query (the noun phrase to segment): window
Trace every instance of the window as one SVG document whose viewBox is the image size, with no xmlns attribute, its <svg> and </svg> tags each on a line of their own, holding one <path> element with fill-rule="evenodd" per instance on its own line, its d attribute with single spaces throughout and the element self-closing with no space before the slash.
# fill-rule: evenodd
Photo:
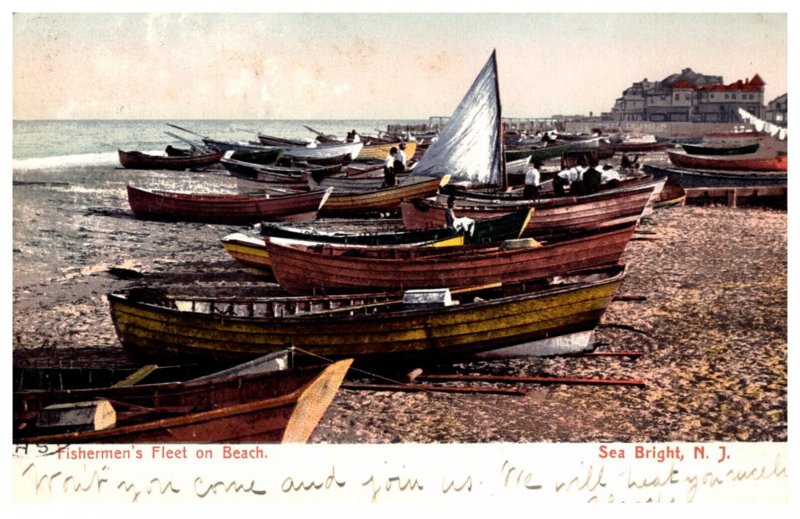
<svg viewBox="0 0 800 519">
<path fill-rule="evenodd" d="M 710 94 L 710 98 L 713 99 L 715 99 L 715 94 L 711 93 L 713 94 Z"/>
<path fill-rule="evenodd" d="M 724 99 L 729 99 L 729 94 L 725 93 L 727 94 L 724 94 Z"/>
<path fill-rule="evenodd" d="M 735 94 L 731 94 L 731 98 L 734 99 L 736 99 L 736 94 L 734 93 Z"/>
<path fill-rule="evenodd" d="M 664 95 L 660 96 L 660 98 L 663 102 L 666 98 L 666 96 L 662 96 Z"/>
<path fill-rule="evenodd" d="M 691 94 L 687 94 L 689 93 L 685 94 L 685 99 L 688 100 L 691 98 Z"/>
<path fill-rule="evenodd" d="M 675 97 L 675 101 L 679 101 L 680 96 L 678 95 L 680 94 L 675 94 L 674 99 Z"/>
</svg>

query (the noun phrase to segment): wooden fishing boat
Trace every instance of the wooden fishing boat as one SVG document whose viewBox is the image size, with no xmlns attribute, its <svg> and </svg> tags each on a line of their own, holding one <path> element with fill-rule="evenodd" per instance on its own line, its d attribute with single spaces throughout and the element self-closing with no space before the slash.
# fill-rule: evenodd
<svg viewBox="0 0 800 519">
<path fill-rule="evenodd" d="M 530 156 L 532 162 L 540 161 L 544 161 L 548 159 L 560 157 L 569 150 L 570 144 L 566 144 L 545 146 L 530 146 L 528 147 L 505 149 L 505 161 L 513 161 L 525 158 Z"/>
<path fill-rule="evenodd" d="M 356 176 L 330 175 L 322 178 L 312 175 L 308 177 L 307 187 L 310 189 L 318 189 L 333 188 L 336 194 L 349 193 L 362 193 L 379 190 L 383 188 L 385 180 L 383 168 L 362 173 Z M 419 178 L 410 173 L 406 173 L 395 176 L 398 186 L 405 186 L 419 182 Z"/>
<path fill-rule="evenodd" d="M 200 169 L 208 167 L 218 163 L 222 157 L 223 153 L 219 152 L 205 153 L 200 155 L 180 156 L 164 156 L 148 154 L 137 151 L 128 151 L 118 150 L 119 159 L 122 166 L 129 169 L 158 169 L 175 170 Z"/>
<path fill-rule="evenodd" d="M 167 221 L 181 221 L 233 225 L 250 224 L 266 220 L 300 221 L 313 219 L 331 194 L 331 190 L 275 196 L 257 195 L 211 194 L 189 194 L 142 190 L 129 185 L 127 189 L 130 206 L 136 218 Z"/>
<path fill-rule="evenodd" d="M 532 157 L 528 156 L 517 160 L 510 161 L 505 163 L 506 171 L 506 175 L 525 175 L 527 169 L 531 162 L 531 158 Z"/>
<path fill-rule="evenodd" d="M 221 240 L 224 247 L 231 257 L 243 265 L 256 270 L 260 273 L 271 278 L 272 278 L 272 268 L 263 238 L 250 236 L 242 233 L 232 233 L 222 238 Z"/>
<path fill-rule="evenodd" d="M 269 146 L 289 147 L 306 146 L 312 143 L 308 140 L 292 139 L 269 135 L 258 132 L 258 138 L 259 142 L 264 145 Z"/>
<path fill-rule="evenodd" d="M 686 191 L 678 184 L 668 180 L 665 184 L 664 188 L 658 198 L 653 204 L 654 209 L 684 204 L 686 200 Z"/>
<path fill-rule="evenodd" d="M 526 207 L 536 208 L 523 236 L 543 237 L 548 235 L 565 234 L 580 230 L 599 229 L 625 223 L 637 223 L 641 216 L 649 214 L 653 199 L 659 195 L 667 178 L 663 176 L 656 179 L 650 178 L 628 184 L 616 189 L 607 189 L 591 195 L 556 197 L 543 197 L 537 200 L 521 200 L 515 197 L 507 199 L 496 194 L 482 196 L 474 194 L 456 195 L 454 210 L 457 216 L 478 220 L 503 214 Z M 416 200 L 405 200 L 400 206 L 405 227 L 410 230 L 417 230 L 442 227 L 445 223 L 446 203 L 442 200 Z"/>
<path fill-rule="evenodd" d="M 584 151 L 590 151 L 598 148 L 605 143 L 609 143 L 607 138 L 602 136 L 592 136 L 591 138 L 579 139 L 569 141 L 569 145 L 568 152 L 577 151 L 579 152 Z"/>
<path fill-rule="evenodd" d="M 237 376 L 283 370 L 293 367 L 295 351 L 287 349 L 265 355 L 246 362 L 205 364 L 187 363 L 164 365 L 151 364 L 135 367 L 101 367 L 90 365 L 47 367 L 13 366 L 13 390 L 19 397 L 13 401 L 15 411 L 43 407 L 39 404 L 29 402 L 47 398 L 47 392 L 82 390 L 139 385 L 148 385 Z"/>
<path fill-rule="evenodd" d="M 651 165 L 645 165 L 643 169 L 647 172 L 660 173 L 668 175 L 669 181 L 678 184 L 683 188 L 720 187 L 746 187 L 769 186 L 787 186 L 787 171 L 745 171 L 723 170 L 696 170 L 658 167 Z"/>
<path fill-rule="evenodd" d="M 559 132 L 555 134 L 556 139 L 569 142 L 584 141 L 599 137 L 597 133 L 582 133 L 576 134 Z"/>
<path fill-rule="evenodd" d="M 635 223 L 599 231 L 593 231 L 556 238 L 543 243 L 524 239 L 518 248 L 506 242 L 490 246 L 482 245 L 434 248 L 421 248 L 404 246 L 388 247 L 347 247 L 328 244 L 318 244 L 269 237 L 266 244 L 274 275 L 281 287 L 294 294 L 393 291 L 423 288 L 455 288 L 498 283 L 513 283 L 541 279 L 577 270 L 612 264 L 618 261 L 635 229 Z"/>
<path fill-rule="evenodd" d="M 615 151 L 623 153 L 638 152 L 650 152 L 663 151 L 673 145 L 670 140 L 657 140 L 654 142 L 620 142 L 613 145 Z"/>
<path fill-rule="evenodd" d="M 703 145 L 683 144 L 681 145 L 685 152 L 691 155 L 705 155 L 709 156 L 730 155 L 739 155 L 755 153 L 759 147 L 759 143 L 757 142 L 751 144 L 739 146 L 715 146 Z"/>
<path fill-rule="evenodd" d="M 391 225 L 382 220 L 377 225 L 375 220 L 351 220 L 344 226 L 326 224 L 310 226 L 301 226 L 297 223 L 290 226 L 266 222 L 261 222 L 261 234 L 265 237 L 278 237 L 310 242 L 362 246 L 392 246 L 401 245 L 439 247 L 455 245 L 498 242 L 510 239 L 519 238 L 529 221 L 532 210 L 527 209 L 496 218 L 477 221 L 471 235 L 448 228 L 434 229 L 422 231 L 405 231 L 401 220 L 395 220 Z M 225 248 L 232 257 L 244 265 L 262 272 L 266 275 L 272 275 L 271 265 L 264 238 L 256 238 L 240 233 L 234 233 L 221 238 Z"/>
<path fill-rule="evenodd" d="M 283 149 L 279 148 L 270 148 L 265 151 L 241 151 L 229 150 L 224 152 L 223 159 L 233 160 L 247 164 L 255 164 L 263 166 L 270 165 L 277 165 L 276 162 L 283 156 Z"/>
<path fill-rule="evenodd" d="M 702 140 L 707 143 L 728 144 L 747 142 L 751 142 L 761 137 L 761 133 L 757 131 L 732 131 L 730 132 L 715 132 L 705 133 Z"/>
<path fill-rule="evenodd" d="M 250 181 L 244 185 L 252 189 L 258 189 L 263 184 L 277 184 L 287 188 L 304 190 L 308 189 L 309 178 L 321 179 L 328 176 L 337 174 L 341 172 L 341 165 L 320 166 L 307 164 L 296 164 L 289 166 L 263 165 L 237 160 L 226 156 L 221 159 L 222 166 L 235 178 Z"/>
<path fill-rule="evenodd" d="M 680 168 L 697 169 L 731 170 L 748 171 L 787 171 L 788 163 L 788 156 L 784 154 L 770 155 L 766 156 L 758 153 L 745 155 L 721 156 L 708 156 L 691 155 L 685 152 L 673 150 L 668 150 L 668 155 L 671 162 Z"/>
<path fill-rule="evenodd" d="M 252 237 L 241 233 L 233 233 L 222 238 L 222 243 L 226 250 L 235 260 L 252 269 L 256 269 L 258 273 L 273 279 L 272 267 L 264 239 Z M 416 231 L 422 241 L 405 243 L 406 245 L 423 247 L 424 246 L 430 247 L 464 245 L 465 241 L 465 235 L 454 233 L 437 238 L 428 239 L 432 234 L 426 235 L 427 231 Z M 324 238 L 319 237 L 314 243 L 325 243 Z M 358 244 L 349 244 L 349 246 L 363 246 Z M 335 236 L 335 238 L 341 239 L 341 236 Z"/>
<path fill-rule="evenodd" d="M 358 360 L 397 364 L 404 359 L 417 364 L 427 359 L 461 355 L 594 328 L 624 276 L 623 268 L 618 266 L 591 275 L 563 277 L 539 284 L 507 285 L 449 292 L 454 304 L 445 306 L 417 305 L 388 294 L 345 296 L 265 298 L 187 298 L 159 293 L 153 300 L 129 298 L 124 291 L 108 295 L 112 316 L 119 339 L 128 353 L 150 359 L 175 356 L 185 359 L 214 360 L 251 357 L 282 349 L 289 343 L 299 350 L 329 358 L 354 357 Z"/>
<path fill-rule="evenodd" d="M 349 162 L 359 157 L 364 144 L 360 143 L 332 143 L 328 144 L 318 143 L 313 147 L 305 146 L 291 146 L 282 148 L 285 156 L 303 160 L 308 159 L 322 159 L 334 157 L 339 157 L 343 155 L 349 157 Z"/>
<path fill-rule="evenodd" d="M 534 210 L 528 208 L 495 218 L 476 221 L 472 234 L 465 235 L 460 231 L 445 227 L 425 230 L 407 231 L 401 228 L 383 232 L 373 230 L 374 224 L 372 220 L 360 220 L 364 225 L 359 232 L 326 231 L 316 226 L 300 226 L 262 222 L 261 227 L 261 235 L 266 238 L 271 237 L 310 242 L 348 245 L 377 246 L 388 246 L 422 244 L 446 245 L 447 241 L 460 236 L 464 238 L 463 242 L 469 244 L 490 243 L 519 238 L 525 230 Z M 398 225 L 403 226 L 400 220 Z"/>
<path fill-rule="evenodd" d="M 358 160 L 384 160 L 389 154 L 391 147 L 399 148 L 401 141 L 385 143 L 383 142 L 365 144 L 358 156 Z M 413 141 L 403 141 L 406 146 L 405 150 L 406 156 L 409 159 L 413 158 L 416 152 L 417 146 L 417 142 L 412 140 Z"/>
<path fill-rule="evenodd" d="M 202 141 L 205 146 L 222 152 L 232 151 L 250 153 L 270 153 L 278 150 L 283 151 L 283 148 L 274 146 L 267 146 L 248 142 L 236 141 L 224 141 L 203 136 Z"/>
<path fill-rule="evenodd" d="M 62 444 L 83 443 L 117 443 L 306 442 L 335 395 L 352 361 L 343 360 L 325 367 L 313 367 L 173 383 L 65 391 L 48 391 L 17 393 L 13 396 L 22 408 L 15 411 L 14 441 L 18 443 Z M 41 414 L 53 413 L 53 406 L 99 401 L 110 403 L 116 417 L 114 426 L 96 430 L 47 432 L 49 428 L 41 427 Z"/>
<path fill-rule="evenodd" d="M 320 212 L 320 216 L 341 216 L 345 217 L 361 215 L 367 213 L 399 211 L 400 204 L 404 199 L 429 196 L 435 194 L 439 187 L 446 184 L 449 180 L 449 175 L 442 178 L 417 177 L 415 182 L 410 182 L 400 186 L 359 193 L 348 193 L 338 194 L 334 192 Z"/>
</svg>

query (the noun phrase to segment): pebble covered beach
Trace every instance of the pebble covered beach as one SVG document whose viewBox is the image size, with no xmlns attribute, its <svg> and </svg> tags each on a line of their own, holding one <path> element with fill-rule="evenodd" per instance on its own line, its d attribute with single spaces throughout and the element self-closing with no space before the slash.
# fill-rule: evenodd
<svg viewBox="0 0 800 519">
<path fill-rule="evenodd" d="M 659 209 L 643 222 L 623 256 L 629 274 L 594 335 L 601 351 L 639 351 L 640 357 L 560 357 L 481 361 L 429 368 L 437 372 L 588 377 L 643 380 L 646 387 L 629 386 L 482 384 L 530 389 L 527 396 L 341 390 L 311 439 L 313 443 L 494 442 L 787 441 L 787 211 L 777 209 L 681 206 Z M 244 228 L 197 224 L 174 224 L 138 221 L 130 214 L 124 194 L 124 181 L 108 180 L 120 184 L 111 190 L 73 190 L 38 182 L 15 186 L 13 313 L 13 361 L 15 366 L 130 365 L 116 337 L 105 294 L 133 283 L 161 284 L 201 290 L 203 286 L 257 289 L 263 282 L 231 259 L 220 244 L 220 237 Z M 144 278 L 131 281 L 115 277 L 107 271 L 113 266 L 143 272 Z M 74 174 L 115 179 L 113 168 L 100 168 Z M 224 171 L 191 175 L 227 182 Z M 64 212 L 59 221 L 48 220 L 49 215 Z M 31 189 L 42 194 L 29 197 Z"/>
</svg>

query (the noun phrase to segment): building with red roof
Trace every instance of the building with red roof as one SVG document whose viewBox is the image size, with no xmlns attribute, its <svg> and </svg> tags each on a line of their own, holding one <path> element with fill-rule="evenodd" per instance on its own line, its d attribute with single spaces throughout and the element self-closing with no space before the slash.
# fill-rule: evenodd
<svg viewBox="0 0 800 519">
<path fill-rule="evenodd" d="M 650 82 L 646 79 L 635 83 L 624 91 L 622 97 L 617 99 L 611 112 L 603 114 L 605 119 L 617 121 L 684 122 L 741 122 L 737 109 L 742 108 L 758 117 L 762 117 L 764 98 L 764 81 L 757 73 L 751 78 L 724 85 L 722 76 L 710 76 L 697 73 L 687 67 L 680 74 L 673 74 L 660 81 Z"/>
</svg>

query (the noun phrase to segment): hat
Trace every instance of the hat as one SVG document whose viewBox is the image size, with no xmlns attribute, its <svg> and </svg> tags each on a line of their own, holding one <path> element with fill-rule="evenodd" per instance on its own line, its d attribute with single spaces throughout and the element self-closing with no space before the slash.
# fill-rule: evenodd
<svg viewBox="0 0 800 519">
<path fill-rule="evenodd" d="M 403 142 L 402 141 L 399 145 L 400 149 L 404 149 L 406 148 L 406 144 Z"/>
</svg>

